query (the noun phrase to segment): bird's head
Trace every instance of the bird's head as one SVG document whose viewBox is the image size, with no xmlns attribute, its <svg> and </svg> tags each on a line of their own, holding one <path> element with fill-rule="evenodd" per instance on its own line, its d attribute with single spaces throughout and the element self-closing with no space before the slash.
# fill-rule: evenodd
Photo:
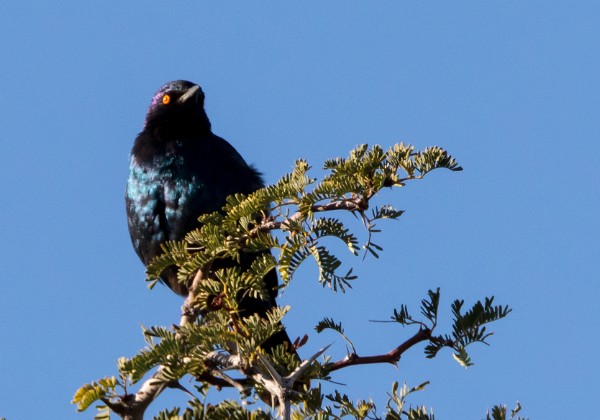
<svg viewBox="0 0 600 420">
<path fill-rule="evenodd" d="M 165 127 L 183 129 L 187 128 L 194 129 L 210 129 L 210 123 L 204 109 L 204 102 L 205 96 L 200 86 L 191 82 L 183 80 L 177 80 L 165 84 L 157 91 L 152 100 L 146 116 L 145 126 L 150 126 Z"/>
</svg>

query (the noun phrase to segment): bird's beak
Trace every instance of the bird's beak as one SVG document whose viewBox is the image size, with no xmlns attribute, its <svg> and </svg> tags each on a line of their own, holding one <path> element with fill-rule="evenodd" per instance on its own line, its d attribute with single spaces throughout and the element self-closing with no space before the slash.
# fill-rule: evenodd
<svg viewBox="0 0 600 420">
<path fill-rule="evenodd" d="M 182 104 L 188 100 L 190 98 L 196 95 L 196 94 L 200 88 L 198 85 L 195 85 L 190 88 L 178 99 L 178 104 Z"/>
</svg>

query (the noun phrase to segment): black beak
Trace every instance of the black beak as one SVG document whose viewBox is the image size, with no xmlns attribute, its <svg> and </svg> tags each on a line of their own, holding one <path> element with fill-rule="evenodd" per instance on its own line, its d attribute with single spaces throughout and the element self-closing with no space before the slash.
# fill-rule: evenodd
<svg viewBox="0 0 600 420">
<path fill-rule="evenodd" d="M 182 104 L 192 97 L 196 95 L 196 94 L 200 89 L 199 85 L 195 85 L 190 88 L 178 99 L 178 104 Z"/>
</svg>

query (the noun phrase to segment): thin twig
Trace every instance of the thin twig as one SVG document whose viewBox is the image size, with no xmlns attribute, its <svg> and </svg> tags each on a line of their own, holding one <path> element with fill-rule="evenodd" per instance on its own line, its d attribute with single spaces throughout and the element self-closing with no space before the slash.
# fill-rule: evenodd
<svg viewBox="0 0 600 420">
<path fill-rule="evenodd" d="M 195 275 L 191 285 L 190 285 L 188 294 L 182 307 L 182 314 L 179 325 L 183 326 L 194 323 L 198 319 L 199 312 L 193 308 L 193 302 L 196 297 L 195 291 L 196 291 L 200 283 L 206 279 L 211 268 L 212 263 L 210 262 L 200 268 Z"/>
<path fill-rule="evenodd" d="M 333 201 L 323 204 L 316 204 L 311 207 L 311 212 L 315 213 L 322 212 L 339 210 L 356 211 L 361 211 L 365 209 L 364 207 L 365 203 L 359 198 L 352 199 L 346 199 Z M 255 228 L 259 231 L 264 232 L 268 231 L 283 229 L 292 222 L 302 219 L 303 215 L 302 213 L 298 211 L 284 221 L 276 221 L 272 219 L 260 224 Z"/>
<path fill-rule="evenodd" d="M 152 377 L 146 380 L 136 394 L 129 394 L 124 396 L 117 402 L 113 402 L 105 398 L 101 399 L 111 410 L 117 414 L 124 420 L 143 420 L 144 413 L 146 409 L 150 404 L 168 385 L 168 383 L 160 380 L 158 380 L 164 368 L 160 366 Z"/>
<path fill-rule="evenodd" d="M 350 354 L 343 359 L 332 364 L 327 367 L 330 372 L 354 365 L 365 364 L 388 363 L 395 365 L 400 359 L 402 354 L 407 350 L 420 342 L 428 340 L 431 336 L 431 330 L 427 328 L 421 328 L 415 335 L 397 347 L 385 354 L 370 356 L 359 356 L 355 353 Z"/>
<path fill-rule="evenodd" d="M 290 388 L 303 372 L 321 355 L 333 344 L 330 344 L 321 349 L 310 358 L 305 360 L 289 375 L 284 379 L 288 381 Z"/>
</svg>

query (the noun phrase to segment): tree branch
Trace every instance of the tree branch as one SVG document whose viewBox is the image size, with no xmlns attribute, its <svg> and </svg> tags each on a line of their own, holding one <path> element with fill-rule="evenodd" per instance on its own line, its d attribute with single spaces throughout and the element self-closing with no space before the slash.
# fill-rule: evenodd
<svg viewBox="0 0 600 420">
<path fill-rule="evenodd" d="M 410 348 L 420 342 L 428 340 L 431 336 L 432 331 L 428 328 L 421 328 L 415 335 L 397 347 L 386 354 L 362 357 L 355 353 L 350 354 L 343 359 L 336 362 L 327 367 L 328 371 L 330 372 L 354 365 L 365 364 L 388 363 L 395 365 L 400 359 L 402 354 Z"/>
<path fill-rule="evenodd" d="M 106 398 L 101 399 L 111 410 L 117 414 L 124 420 L 143 420 L 145 410 L 150 404 L 169 384 L 158 379 L 163 368 L 160 365 L 158 369 L 152 377 L 145 381 L 142 386 L 136 394 L 129 394 L 125 395 L 117 402 L 113 402 Z"/>
<path fill-rule="evenodd" d="M 254 368 L 251 375 L 255 380 L 263 385 L 271 395 L 273 406 L 276 401 L 279 403 L 279 416 L 284 420 L 290 420 L 291 416 L 291 402 L 290 397 L 295 383 L 301 375 L 313 362 L 331 346 L 331 344 L 321 349 L 310 358 L 304 361 L 291 373 L 283 378 L 276 370 L 266 357 L 259 353 L 257 355 L 266 371 L 262 372 Z"/>
<path fill-rule="evenodd" d="M 355 198 L 351 199 L 346 199 L 333 201 L 323 204 L 316 204 L 311 207 L 311 212 L 315 213 L 322 212 L 339 210 L 356 211 L 364 211 L 369 205 L 363 201 L 366 201 L 359 198 Z M 267 232 L 273 230 L 283 229 L 291 222 L 299 220 L 303 217 L 302 213 L 298 211 L 285 220 L 281 221 L 270 220 L 261 224 L 255 228 L 262 232 Z"/>
<path fill-rule="evenodd" d="M 144 413 L 147 408 L 169 384 L 159 379 L 164 368 L 159 366 L 155 374 L 144 382 L 136 394 L 129 394 L 124 396 L 117 402 L 113 402 L 106 398 L 102 399 L 107 406 L 124 420 L 143 420 Z M 195 322 L 199 314 L 193 307 L 192 303 L 195 297 L 196 286 L 206 277 L 206 273 L 210 270 L 210 263 L 197 272 L 190 287 L 190 291 L 182 307 L 182 313 L 179 326 L 184 326 Z M 207 382 L 217 386 L 236 386 L 224 378 L 219 378 L 207 373 L 201 378 Z"/>
<path fill-rule="evenodd" d="M 211 269 L 212 263 L 209 263 L 199 269 L 194 277 L 191 285 L 190 285 L 188 294 L 182 307 L 182 314 L 180 320 L 180 326 L 191 324 L 195 322 L 200 314 L 193 306 L 193 302 L 196 297 L 195 291 L 197 290 L 198 286 L 204 279 L 208 277 L 208 273 Z"/>
</svg>

